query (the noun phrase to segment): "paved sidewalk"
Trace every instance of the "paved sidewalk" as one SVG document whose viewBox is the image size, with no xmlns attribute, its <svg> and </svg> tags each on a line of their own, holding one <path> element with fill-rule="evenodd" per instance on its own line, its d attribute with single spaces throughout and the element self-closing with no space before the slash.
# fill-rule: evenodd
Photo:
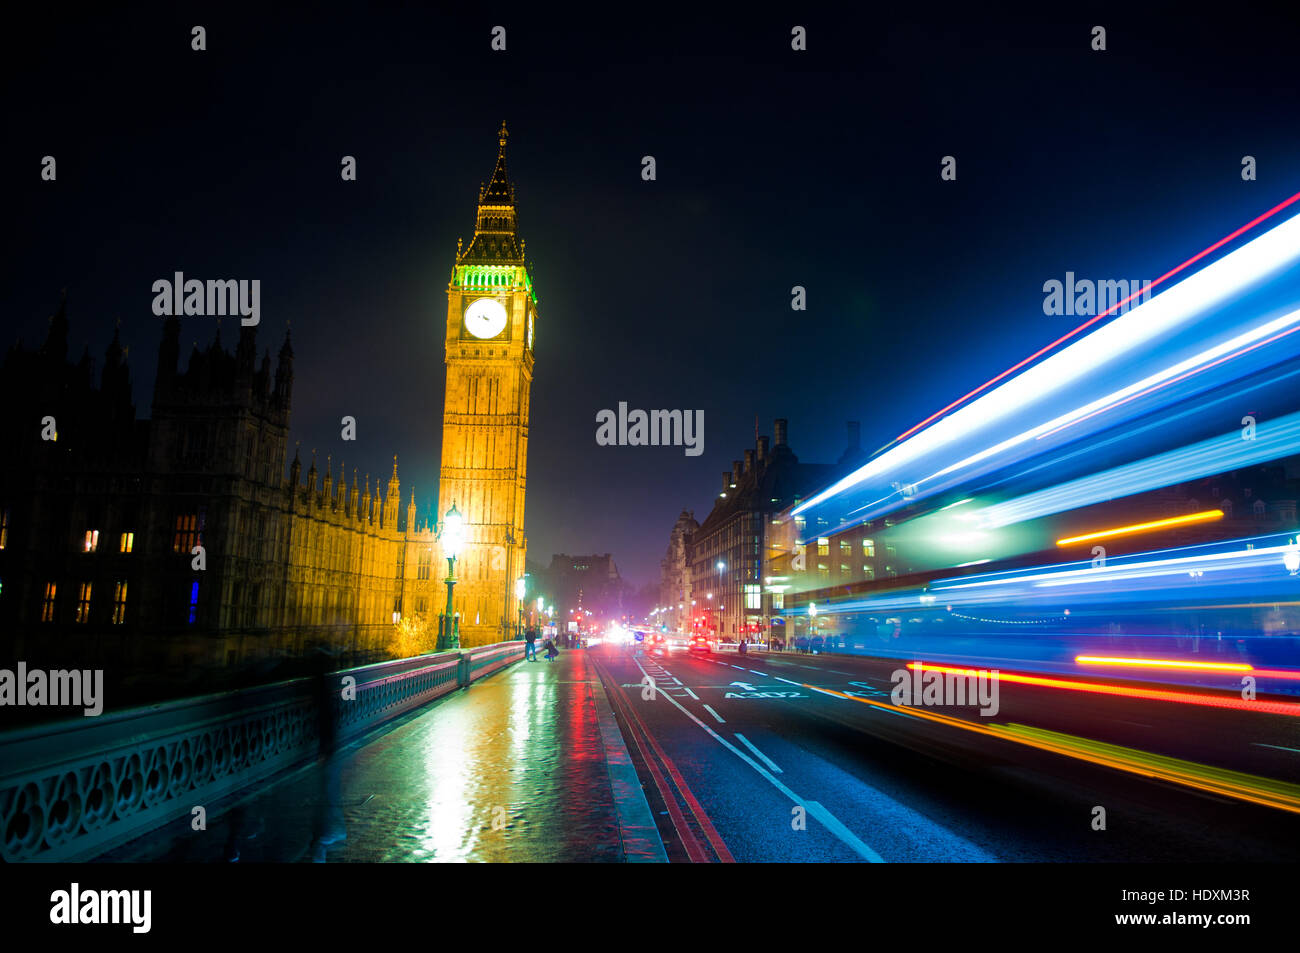
<svg viewBox="0 0 1300 953">
<path fill-rule="evenodd" d="M 520 661 L 342 748 L 334 757 L 294 771 L 266 788 L 209 807 L 207 831 L 191 831 L 188 817 L 99 858 L 108 861 L 243 862 L 361 861 L 607 862 L 666 860 L 663 847 L 598 677 L 584 650 L 563 650 L 556 661 Z"/>
</svg>

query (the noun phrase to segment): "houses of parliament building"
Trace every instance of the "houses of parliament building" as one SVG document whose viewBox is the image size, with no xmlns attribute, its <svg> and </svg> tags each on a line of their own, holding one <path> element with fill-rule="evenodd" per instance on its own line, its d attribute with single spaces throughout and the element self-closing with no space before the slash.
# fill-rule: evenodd
<svg viewBox="0 0 1300 953">
<path fill-rule="evenodd" d="M 412 492 L 404 506 L 397 467 L 372 479 L 333 462 L 287 456 L 295 355 L 287 332 L 273 364 L 269 348 L 259 358 L 256 326 L 241 326 L 232 354 L 217 335 L 207 347 L 196 345 L 180 371 L 180 320 L 164 318 L 150 419 L 137 419 L 124 349 L 116 331 L 97 375 L 89 352 L 70 362 L 65 298 L 37 351 L 14 345 L 0 364 L 0 441 L 0 652 L 6 660 L 82 668 L 116 664 L 134 672 L 163 666 L 206 670 L 302 656 L 321 646 L 346 664 L 406 653 L 398 644 L 403 620 L 433 620 L 445 611 L 446 563 L 435 531 L 436 513 L 418 513 Z M 462 646 L 514 638 L 517 607 L 514 580 L 524 568 L 523 496 L 536 298 L 515 230 L 513 187 L 505 178 L 505 125 L 491 185 L 481 189 L 474 241 L 458 251 L 448 286 L 441 512 L 454 504 L 464 516 L 465 546 L 457 562 L 455 604 Z"/>
<path fill-rule="evenodd" d="M 38 352 L 11 348 L 1 368 L 6 456 L 0 467 L 0 626 L 8 656 L 85 664 L 97 659 L 140 664 L 181 662 L 202 667 L 241 664 L 251 659 L 301 655 L 316 643 L 354 659 L 380 657 L 403 612 L 428 612 L 442 579 L 433 567 L 437 542 L 430 526 L 417 526 L 414 499 L 402 508 L 396 462 L 385 486 L 311 462 L 306 471 L 296 453 L 285 474 L 293 377 L 293 350 L 287 333 L 273 371 L 269 352 L 256 360 L 256 327 L 241 327 L 233 355 L 216 338 L 205 348 L 194 347 L 184 372 L 178 371 L 180 321 L 167 317 L 159 352 L 151 420 L 136 420 L 128 368 L 116 332 L 96 382 L 88 353 L 76 365 L 67 361 L 68 320 L 62 303 Z"/>
</svg>

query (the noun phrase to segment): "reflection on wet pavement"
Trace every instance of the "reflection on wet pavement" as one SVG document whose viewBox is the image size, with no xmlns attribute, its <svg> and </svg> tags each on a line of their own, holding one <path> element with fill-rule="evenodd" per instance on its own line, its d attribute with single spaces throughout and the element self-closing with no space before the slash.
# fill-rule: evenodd
<svg viewBox="0 0 1300 953">
<path fill-rule="evenodd" d="M 586 862 L 623 860 L 619 831 L 591 685 L 597 676 L 583 651 L 564 651 L 555 662 L 520 662 L 445 698 L 281 780 L 272 788 L 223 807 L 205 831 L 190 831 L 189 817 L 101 857 L 105 860 L 216 862 L 237 858 L 241 862 L 362 861 Z"/>
</svg>

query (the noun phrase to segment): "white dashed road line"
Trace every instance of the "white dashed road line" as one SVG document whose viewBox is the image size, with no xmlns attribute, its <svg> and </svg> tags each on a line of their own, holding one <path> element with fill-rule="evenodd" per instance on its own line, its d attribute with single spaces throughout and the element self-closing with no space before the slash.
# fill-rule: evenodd
<svg viewBox="0 0 1300 953">
<path fill-rule="evenodd" d="M 816 819 L 843 843 L 857 854 L 870 862 L 883 863 L 884 859 L 855 835 L 818 802 L 804 799 L 781 782 L 772 773 L 715 731 L 668 694 L 664 697 L 717 741 L 749 765 L 766 780 L 796 805 L 801 805 Z M 641 669 L 639 660 L 633 660 Z M 647 674 L 642 667 L 643 674 Z"/>
<path fill-rule="evenodd" d="M 725 723 L 725 721 L 712 707 L 707 704 L 703 706 L 719 723 Z"/>
</svg>

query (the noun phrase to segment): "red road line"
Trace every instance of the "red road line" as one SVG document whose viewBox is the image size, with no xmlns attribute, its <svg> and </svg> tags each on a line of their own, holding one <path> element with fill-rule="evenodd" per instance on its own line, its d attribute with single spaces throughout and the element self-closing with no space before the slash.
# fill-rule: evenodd
<svg viewBox="0 0 1300 953">
<path fill-rule="evenodd" d="M 733 857 L 702 806 L 694 796 L 672 760 L 667 755 L 644 725 L 632 706 L 624 697 L 627 714 L 641 731 L 664 766 L 693 814 L 720 861 L 724 863 L 735 863 Z M 622 697 L 621 687 L 617 689 Z"/>
<path fill-rule="evenodd" d="M 692 863 L 708 863 L 708 855 L 690 828 L 668 784 L 659 768 L 647 754 L 638 735 L 638 730 L 646 731 L 636 718 L 620 688 L 612 680 L 608 683 L 615 689 L 610 694 L 627 722 L 639 755 L 649 771 L 670 815 L 670 819 Z"/>
</svg>

